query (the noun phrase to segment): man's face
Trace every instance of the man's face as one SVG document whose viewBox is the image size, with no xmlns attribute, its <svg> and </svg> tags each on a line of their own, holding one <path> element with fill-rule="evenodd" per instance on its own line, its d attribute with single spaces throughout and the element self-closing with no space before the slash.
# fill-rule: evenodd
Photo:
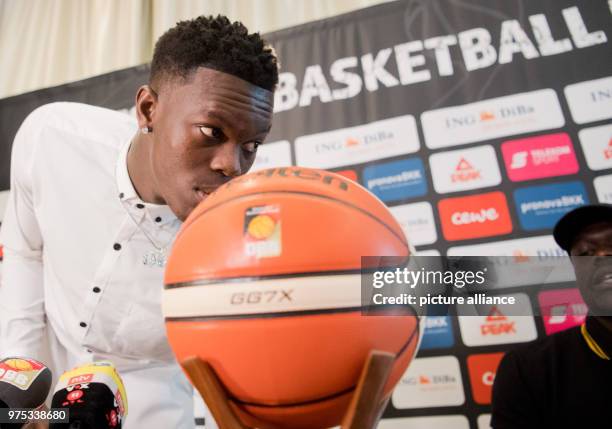
<svg viewBox="0 0 612 429">
<path fill-rule="evenodd" d="M 593 314 L 603 316 L 612 316 L 612 221 L 595 223 L 584 228 L 575 239 L 571 246 L 570 253 L 576 277 L 578 287 L 585 302 Z"/>
<path fill-rule="evenodd" d="M 247 172 L 254 162 L 258 144 L 263 142 L 271 127 L 273 107 L 273 93 L 226 73 L 200 67 L 184 82 L 179 80 L 165 83 L 157 95 L 157 101 L 151 115 L 153 145 L 150 159 L 155 198 L 166 203 L 180 220 L 184 220 L 194 208 L 214 190 L 232 178 Z"/>
</svg>

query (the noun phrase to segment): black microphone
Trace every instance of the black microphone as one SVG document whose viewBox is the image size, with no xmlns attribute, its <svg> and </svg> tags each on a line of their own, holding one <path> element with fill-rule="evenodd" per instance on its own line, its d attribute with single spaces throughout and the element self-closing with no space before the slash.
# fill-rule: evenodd
<svg viewBox="0 0 612 429">
<path fill-rule="evenodd" d="M 57 384 L 52 401 L 51 408 L 68 408 L 69 423 L 51 423 L 48 429 L 121 429 L 123 421 L 127 415 L 127 399 L 123 383 L 113 364 L 107 361 L 101 361 L 88 364 L 74 369 L 63 374 Z"/>
<path fill-rule="evenodd" d="M 17 357 L 10 357 L 0 361 L 0 408 L 25 408 L 34 409 L 43 404 L 50 390 L 52 378 L 52 373 L 44 364 L 34 359 Z M 2 423 L 0 426 L 3 429 L 22 428 L 22 423 L 16 424 Z"/>
</svg>

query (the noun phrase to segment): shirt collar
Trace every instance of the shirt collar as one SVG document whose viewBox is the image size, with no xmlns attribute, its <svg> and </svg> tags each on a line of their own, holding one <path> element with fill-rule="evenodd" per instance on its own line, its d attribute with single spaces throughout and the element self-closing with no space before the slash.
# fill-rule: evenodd
<svg viewBox="0 0 612 429">
<path fill-rule="evenodd" d="M 601 323 L 597 318 L 589 315 L 586 319 L 582 329 L 583 336 L 589 347 L 596 355 L 603 359 L 610 360 L 612 357 L 612 333 L 604 326 Z M 605 359 L 607 355 L 609 359 Z"/>
<path fill-rule="evenodd" d="M 179 220 L 168 205 L 163 205 L 144 202 L 138 195 L 129 176 L 127 164 L 127 155 L 132 142 L 131 139 L 125 143 L 121 149 L 117 160 L 116 169 L 116 177 L 118 193 L 118 197 L 124 205 L 140 210 L 144 210 L 154 220 L 159 224 L 166 224 Z M 161 219 L 160 221 L 155 219 Z"/>
</svg>

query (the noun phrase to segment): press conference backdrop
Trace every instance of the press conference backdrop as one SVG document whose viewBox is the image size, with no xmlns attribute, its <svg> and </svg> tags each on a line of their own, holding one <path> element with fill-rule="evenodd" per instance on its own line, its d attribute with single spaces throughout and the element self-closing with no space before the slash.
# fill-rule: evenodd
<svg viewBox="0 0 612 429">
<path fill-rule="evenodd" d="M 519 264 L 524 256 L 534 255 L 543 259 L 563 253 L 551 237 L 551 228 L 563 213 L 588 202 L 612 202 L 612 0 L 547 0 L 533 1 L 449 0 L 406 0 L 386 4 L 266 35 L 281 59 L 282 71 L 276 97 L 273 130 L 260 151 L 254 169 L 294 164 L 337 171 L 363 184 L 390 207 L 413 244 L 424 254 L 473 255 L 511 255 Z M 544 317 L 511 316 L 494 307 L 485 317 L 428 317 L 421 350 L 394 393 L 380 428 L 487 428 L 490 417 L 491 387 L 500 358 L 512 347 L 581 323 L 587 309 L 571 283 L 548 285 L 543 289 L 526 286 L 501 291 L 519 297 L 529 315 L 541 307 Z M 38 105 L 57 100 L 77 101 L 130 111 L 137 86 L 147 81 L 147 65 L 0 101 L 0 190 L 9 188 L 9 155 L 13 136 L 24 117 Z"/>
</svg>

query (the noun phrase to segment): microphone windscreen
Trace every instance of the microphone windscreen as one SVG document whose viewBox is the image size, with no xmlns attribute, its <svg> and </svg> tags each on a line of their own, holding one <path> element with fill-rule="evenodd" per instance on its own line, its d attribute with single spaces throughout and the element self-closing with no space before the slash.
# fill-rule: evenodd
<svg viewBox="0 0 612 429">
<path fill-rule="evenodd" d="M 50 429 L 64 429 L 68 428 L 91 429 L 120 429 L 127 414 L 127 399 L 123 383 L 112 363 L 105 361 L 88 364 L 77 368 L 63 374 L 57 384 L 52 401 L 52 408 L 68 408 L 69 424 L 51 423 Z"/>
<path fill-rule="evenodd" d="M 17 357 L 12 357 L 0 360 L 0 407 L 7 408 L 37 408 L 44 402 L 50 390 L 52 378 L 52 372 L 42 363 L 33 359 Z"/>
</svg>

